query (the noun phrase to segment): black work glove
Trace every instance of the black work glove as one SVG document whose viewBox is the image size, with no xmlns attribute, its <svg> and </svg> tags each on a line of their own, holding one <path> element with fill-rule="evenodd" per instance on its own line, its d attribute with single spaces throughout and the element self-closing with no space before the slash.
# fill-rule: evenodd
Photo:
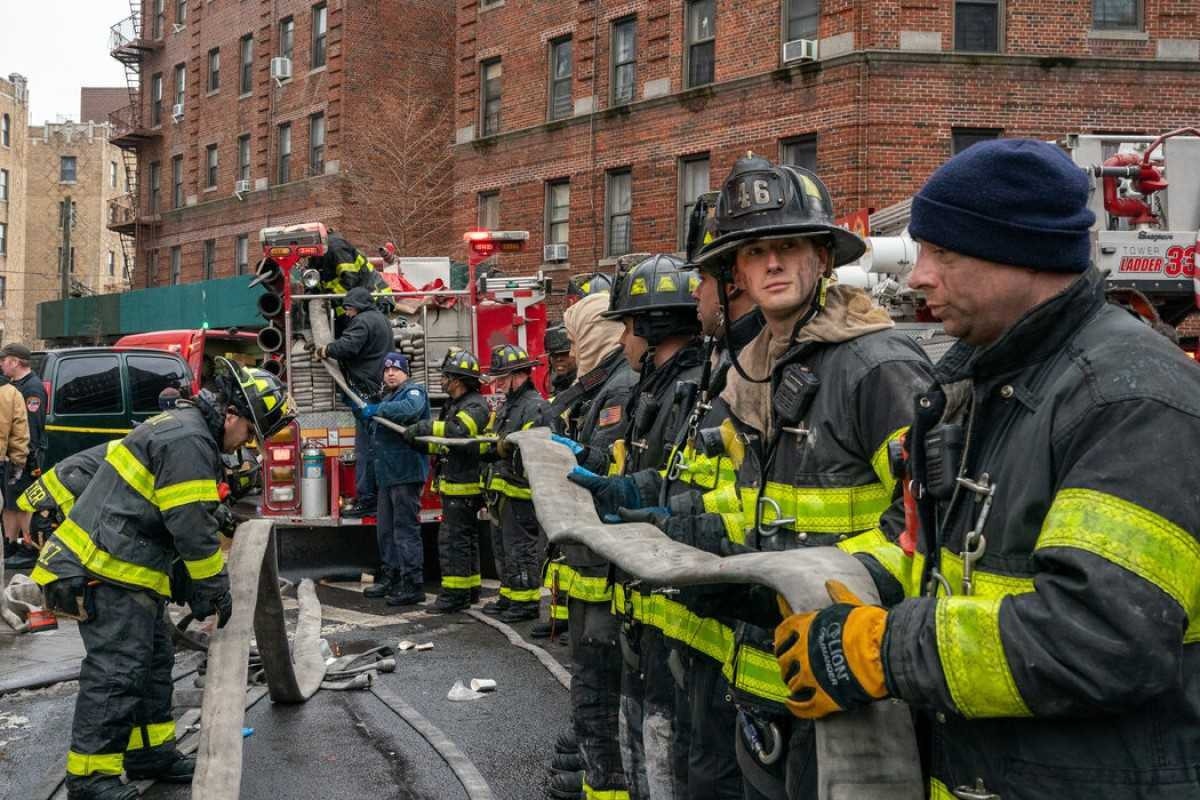
<svg viewBox="0 0 1200 800">
<path fill-rule="evenodd" d="M 194 583 L 188 604 L 194 619 L 202 621 L 215 613 L 217 617 L 217 628 L 223 628 L 230 618 L 232 611 L 232 599 L 228 574 L 223 570 L 216 575 Z"/>
<path fill-rule="evenodd" d="M 682 544 L 717 555 L 727 555 L 721 549 L 727 544 L 731 544 L 727 538 L 721 518 L 715 514 L 673 514 L 663 507 L 653 507 L 644 509 L 632 510 L 623 508 L 617 513 L 624 522 L 649 522 L 660 528 L 671 539 Z"/>
<path fill-rule="evenodd" d="M 406 443 L 411 446 L 415 446 L 421 444 L 415 440 L 421 436 L 428 436 L 432 435 L 433 420 L 421 420 L 414 424 L 406 426 L 405 434 L 403 436 Z"/>
<path fill-rule="evenodd" d="M 81 576 L 56 580 L 44 586 L 42 590 L 46 609 L 57 614 L 74 618 L 82 617 L 83 598 L 88 578 Z"/>
<path fill-rule="evenodd" d="M 231 538 L 233 537 L 237 527 L 243 522 L 248 521 L 250 517 L 234 510 L 231 506 L 222 503 L 218 505 L 213 514 L 217 521 L 219 532 Z"/>
</svg>

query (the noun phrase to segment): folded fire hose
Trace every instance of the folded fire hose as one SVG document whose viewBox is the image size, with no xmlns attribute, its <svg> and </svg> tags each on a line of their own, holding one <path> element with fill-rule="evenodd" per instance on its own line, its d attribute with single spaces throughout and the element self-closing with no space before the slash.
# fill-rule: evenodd
<svg viewBox="0 0 1200 800">
<path fill-rule="evenodd" d="M 878 601 L 878 593 L 866 569 L 853 557 L 831 546 L 720 557 L 673 541 L 650 523 L 603 524 L 599 519 L 589 492 L 565 479 L 576 461 L 568 448 L 550 440 L 550 430 L 541 428 L 511 434 L 509 439 L 520 447 L 522 461 L 531 487 L 537 518 L 551 543 L 577 542 L 649 585 L 659 587 L 727 583 L 751 583 L 764 585 L 780 593 L 796 611 L 819 609 L 831 603 L 824 583 L 829 579 L 838 579 L 867 602 Z M 819 800 L 918 800 L 924 796 L 917 748 L 908 707 L 898 700 L 876 702 L 864 710 L 837 714 L 816 721 Z"/>
</svg>

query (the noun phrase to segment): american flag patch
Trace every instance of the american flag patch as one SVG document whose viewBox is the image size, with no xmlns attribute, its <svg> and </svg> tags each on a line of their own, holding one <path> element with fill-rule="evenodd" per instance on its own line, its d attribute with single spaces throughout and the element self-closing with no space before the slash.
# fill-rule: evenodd
<svg viewBox="0 0 1200 800">
<path fill-rule="evenodd" d="M 622 417 L 622 405 L 614 405 L 602 409 L 598 416 L 597 423 L 598 427 L 607 427 L 619 423 Z"/>
</svg>

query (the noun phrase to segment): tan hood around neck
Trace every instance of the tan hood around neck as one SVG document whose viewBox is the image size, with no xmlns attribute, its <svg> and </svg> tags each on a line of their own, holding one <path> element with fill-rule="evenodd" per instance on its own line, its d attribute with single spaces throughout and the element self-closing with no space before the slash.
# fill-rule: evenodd
<svg viewBox="0 0 1200 800">
<path fill-rule="evenodd" d="M 800 330 L 793 341 L 773 338 L 768 325 L 739 353 L 739 363 L 752 378 L 761 378 L 769 375 L 778 361 L 793 345 L 811 341 L 834 344 L 854 339 L 869 333 L 891 328 L 895 325 L 885 310 L 877 306 L 862 289 L 832 283 L 826 288 L 826 304 L 820 313 Z M 738 418 L 758 431 L 771 435 L 771 383 L 753 383 L 745 380 L 735 369 L 730 369 L 722 398 Z"/>
<path fill-rule="evenodd" d="M 609 307 L 609 294 L 601 293 L 586 296 L 564 311 L 563 321 L 572 342 L 572 350 L 576 359 L 578 376 L 583 376 L 597 367 L 603 359 L 620 346 L 620 340 L 624 327 L 621 322 L 605 319 L 600 316 Z"/>
</svg>

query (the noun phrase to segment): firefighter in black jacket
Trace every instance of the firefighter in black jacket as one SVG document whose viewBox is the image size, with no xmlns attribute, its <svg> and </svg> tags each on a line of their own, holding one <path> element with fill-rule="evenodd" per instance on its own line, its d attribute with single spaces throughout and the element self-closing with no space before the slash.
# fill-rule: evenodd
<svg viewBox="0 0 1200 800">
<path fill-rule="evenodd" d="M 501 621 L 512 622 L 537 618 L 540 604 L 540 569 L 543 552 L 539 543 L 540 531 L 535 514 L 528 482 L 516 459 L 516 450 L 504 439 L 508 434 L 536 427 L 549 427 L 551 423 L 549 405 L 535 389 L 531 372 L 536 363 L 523 348 L 509 344 L 493 349 L 489 374 L 495 388 L 505 394 L 505 401 L 490 430 L 500 437 L 500 442 L 487 454 L 491 461 L 484 488 L 496 499 L 492 505 L 498 525 L 493 524 L 493 537 L 499 532 L 499 541 L 493 541 L 501 584 L 500 598 L 484 607 L 485 612 L 500 616 Z"/>
<path fill-rule="evenodd" d="M 571 386 L 577 378 L 577 368 L 576 359 L 572 352 L 571 343 L 564 326 L 559 325 L 547 329 L 543 338 L 544 349 L 548 358 L 549 374 L 549 390 L 546 394 L 552 401 L 554 396 Z"/>
<path fill-rule="evenodd" d="M 910 280 L 958 342 L 937 364 L 936 383 L 916 399 L 910 452 L 921 526 L 914 550 L 879 540 L 860 549 L 875 559 L 877 581 L 887 608 L 863 605 L 835 586 L 835 606 L 787 618 L 776 630 L 776 649 L 794 713 L 808 719 L 896 696 L 920 711 L 931 797 L 1060 800 L 1198 797 L 1200 789 L 1200 508 L 1194 487 L 1163 476 L 1164 457 L 1200 452 L 1200 369 L 1168 340 L 1127 312 L 1104 302 L 1103 277 L 1092 268 L 1088 179 L 1053 143 L 1006 139 L 973 146 L 942 166 L 914 198 L 910 230 L 921 249 Z M 846 654 L 840 670 L 830 669 L 830 652 Z"/>
<path fill-rule="evenodd" d="M 321 359 L 330 358 L 338 361 L 351 389 L 368 403 L 379 401 L 384 358 L 394 348 L 394 336 L 388 320 L 376 305 L 367 289 L 358 286 L 347 293 L 342 305 L 351 321 L 332 343 L 316 348 L 316 356 Z M 371 447 L 371 426 L 368 420 L 356 414 L 355 439 L 356 448 L 355 479 L 356 500 L 353 505 L 342 512 L 344 516 L 361 516 L 375 513 L 377 491 Z"/>
<path fill-rule="evenodd" d="M 439 553 L 443 587 L 432 610 L 443 613 L 451 613 L 468 608 L 481 585 L 479 563 L 478 514 L 482 505 L 479 446 L 442 447 L 431 445 L 428 450 L 435 455 L 434 488 L 441 496 L 443 517 L 439 532 Z M 440 368 L 442 390 L 451 398 L 442 407 L 437 420 L 422 421 L 408 427 L 407 439 L 413 443 L 416 437 L 432 435 L 453 438 L 472 439 L 482 434 L 488 422 L 490 410 L 480 391 L 481 369 L 477 358 L 467 350 L 452 350 L 447 353 Z"/>
<path fill-rule="evenodd" d="M 43 549 L 31 577 L 42 586 L 50 610 L 82 620 L 78 628 L 88 654 L 82 663 L 67 768 L 67 783 L 70 800 L 134 800 L 138 789 L 120 782 L 122 770 L 132 779 L 150 778 L 189 783 L 196 763 L 175 748 L 175 724 L 171 715 L 173 651 L 164 609 L 170 597 L 188 603 L 197 620 L 216 614 L 218 627 L 227 621 L 232 609 L 229 580 L 218 544 L 218 484 L 222 477 L 221 451 L 232 452 L 252 438 L 264 441 L 292 420 L 289 400 L 279 380 L 263 370 L 239 368 L 221 358 L 217 389 L 146 421 L 113 447 L 67 517 Z"/>
</svg>

